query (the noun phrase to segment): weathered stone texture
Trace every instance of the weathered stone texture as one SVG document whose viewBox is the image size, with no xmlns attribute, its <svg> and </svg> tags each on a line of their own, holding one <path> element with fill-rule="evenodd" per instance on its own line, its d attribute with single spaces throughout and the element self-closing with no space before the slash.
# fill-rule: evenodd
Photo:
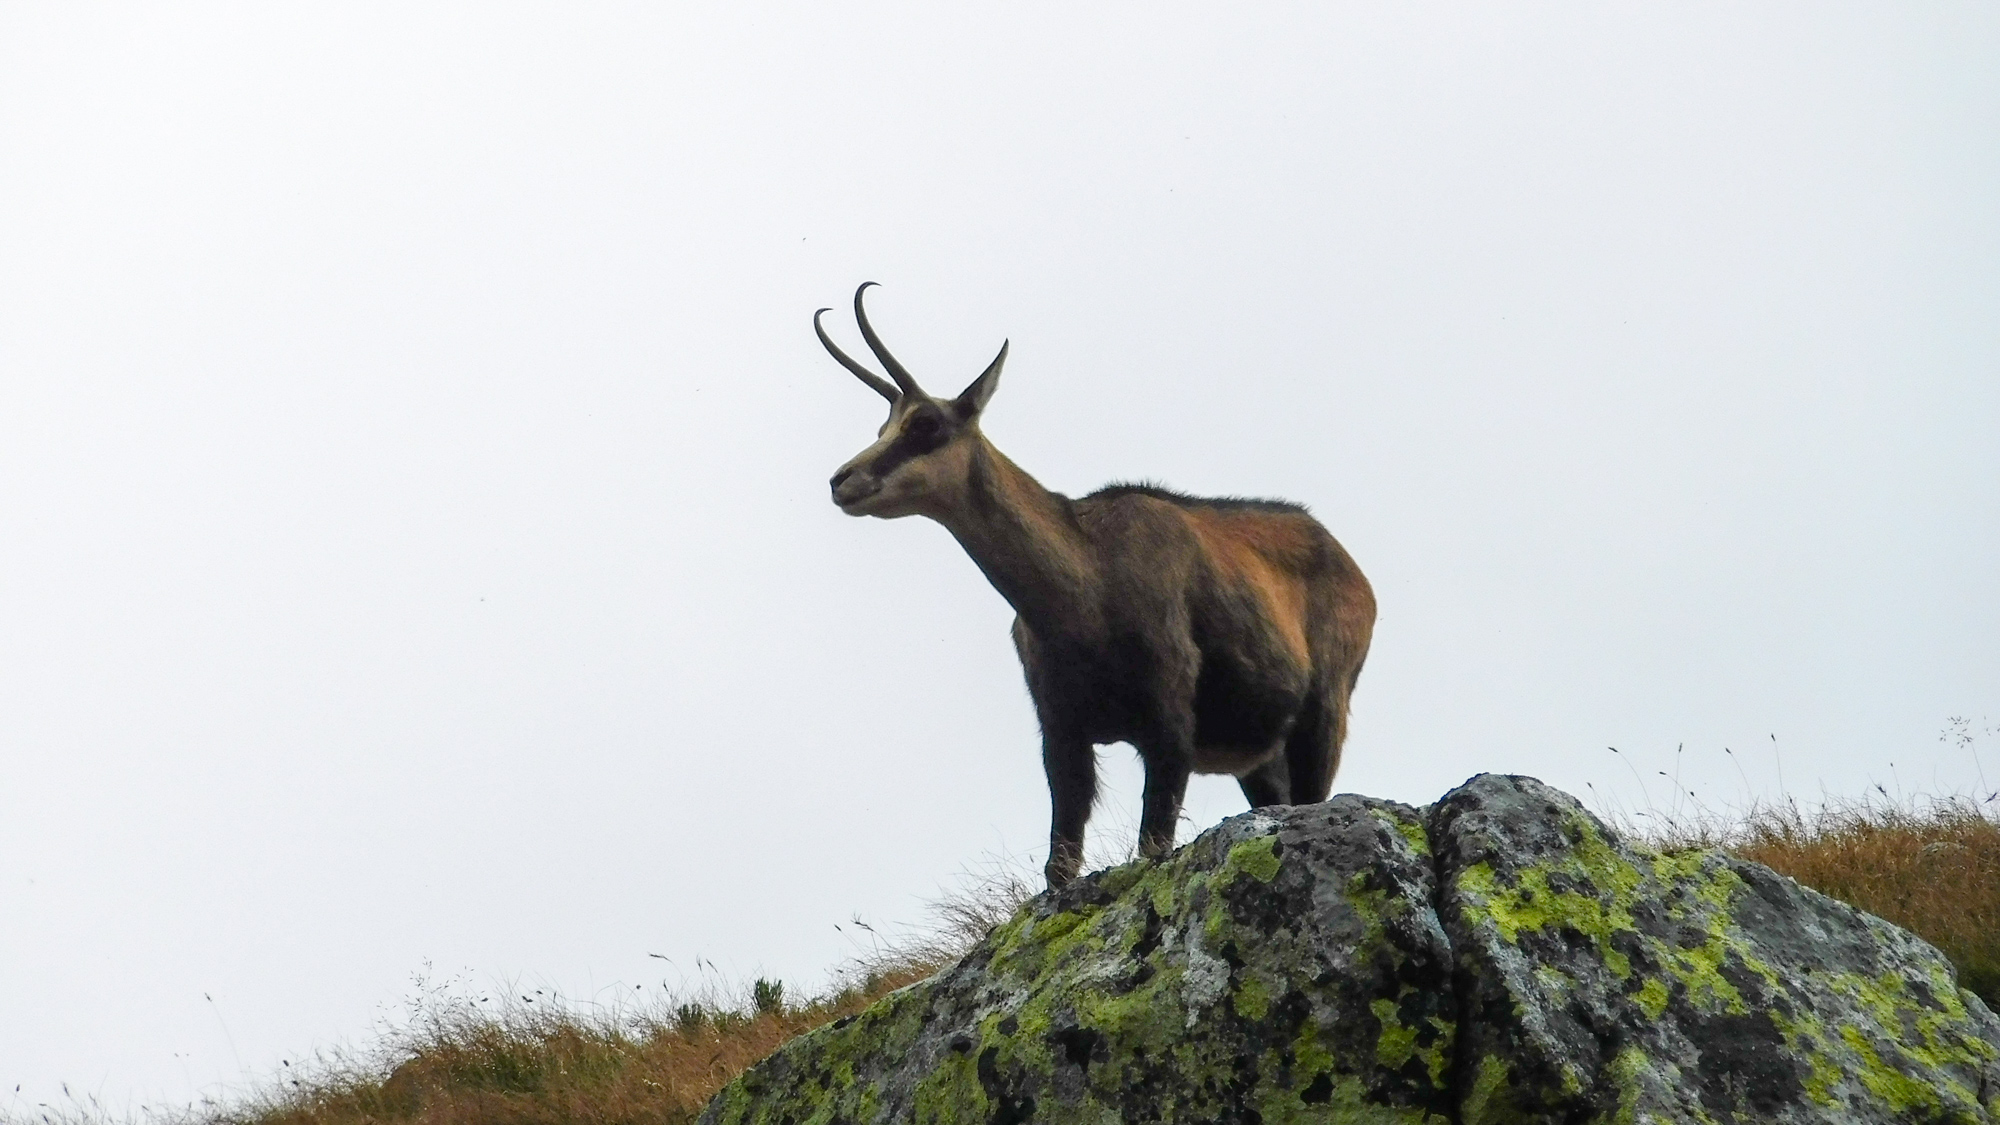
<svg viewBox="0 0 2000 1125">
<path fill-rule="evenodd" d="M 1257 810 L 1228 820 L 1159 864 L 1136 863 L 1098 873 L 1030 902 L 957 965 L 853 1017 L 796 1039 L 740 1077 L 707 1107 L 703 1125 L 1082 1122 L 1631 1122 L 2000 1122 L 2000 1020 L 1956 984 L 1944 958 L 1914 936 L 1753 865 L 1708 851 L 1662 855 L 1623 841 L 1570 797 L 1529 778 L 1480 775 L 1425 810 L 1345 794 L 1321 805 Z"/>
</svg>

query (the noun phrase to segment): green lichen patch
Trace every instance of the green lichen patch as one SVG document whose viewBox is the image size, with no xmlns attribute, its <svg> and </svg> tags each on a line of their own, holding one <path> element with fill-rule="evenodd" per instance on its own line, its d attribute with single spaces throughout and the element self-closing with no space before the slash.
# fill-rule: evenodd
<svg viewBox="0 0 2000 1125">
<path fill-rule="evenodd" d="M 1486 1054 L 1478 1057 L 1468 1083 L 1468 1088 L 1460 1106 L 1460 1120 L 1468 1125 L 1533 1125 L 1540 1119 L 1530 1115 L 1517 1101 L 1511 1067 L 1504 1058 L 1496 1054 Z"/>
</svg>

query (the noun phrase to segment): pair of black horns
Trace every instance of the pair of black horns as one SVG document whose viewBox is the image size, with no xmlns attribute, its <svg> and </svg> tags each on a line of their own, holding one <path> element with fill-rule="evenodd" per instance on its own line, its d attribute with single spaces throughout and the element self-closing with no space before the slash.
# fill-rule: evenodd
<svg viewBox="0 0 2000 1125">
<path fill-rule="evenodd" d="M 866 343 L 894 381 L 893 385 L 845 353 L 832 341 L 821 324 L 821 316 L 831 308 L 822 308 L 815 311 L 813 319 L 815 331 L 822 344 L 835 359 L 864 383 L 894 405 L 904 394 L 925 395 L 913 376 L 889 351 L 873 328 L 866 314 L 863 297 L 867 289 L 878 284 L 870 280 L 857 287 L 853 301 L 856 320 Z M 1003 360 L 1007 349 L 1004 343 L 1000 355 Z M 997 358 L 989 373 L 1000 363 Z"/>
</svg>

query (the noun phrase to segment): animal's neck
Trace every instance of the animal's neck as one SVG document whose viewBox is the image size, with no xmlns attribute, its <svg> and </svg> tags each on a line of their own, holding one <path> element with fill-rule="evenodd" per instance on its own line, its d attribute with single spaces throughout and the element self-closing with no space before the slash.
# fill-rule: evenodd
<svg viewBox="0 0 2000 1125">
<path fill-rule="evenodd" d="M 964 504 L 938 516 L 992 583 L 1038 635 L 1053 636 L 1088 628 L 1096 616 L 1097 569 L 1090 544 L 1076 521 L 1069 499 L 1046 489 L 981 437 L 973 450 Z"/>
</svg>

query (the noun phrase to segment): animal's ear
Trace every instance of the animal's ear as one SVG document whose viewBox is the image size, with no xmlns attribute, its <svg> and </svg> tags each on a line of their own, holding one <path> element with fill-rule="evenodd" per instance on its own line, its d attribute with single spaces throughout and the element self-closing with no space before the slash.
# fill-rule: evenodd
<svg viewBox="0 0 2000 1125">
<path fill-rule="evenodd" d="M 953 402 L 953 411 L 960 420 L 968 420 L 979 416 L 997 388 L 1001 371 L 1008 353 L 1008 343 L 1003 340 L 1003 345 L 994 359 L 980 376 L 967 386 Z"/>
</svg>

